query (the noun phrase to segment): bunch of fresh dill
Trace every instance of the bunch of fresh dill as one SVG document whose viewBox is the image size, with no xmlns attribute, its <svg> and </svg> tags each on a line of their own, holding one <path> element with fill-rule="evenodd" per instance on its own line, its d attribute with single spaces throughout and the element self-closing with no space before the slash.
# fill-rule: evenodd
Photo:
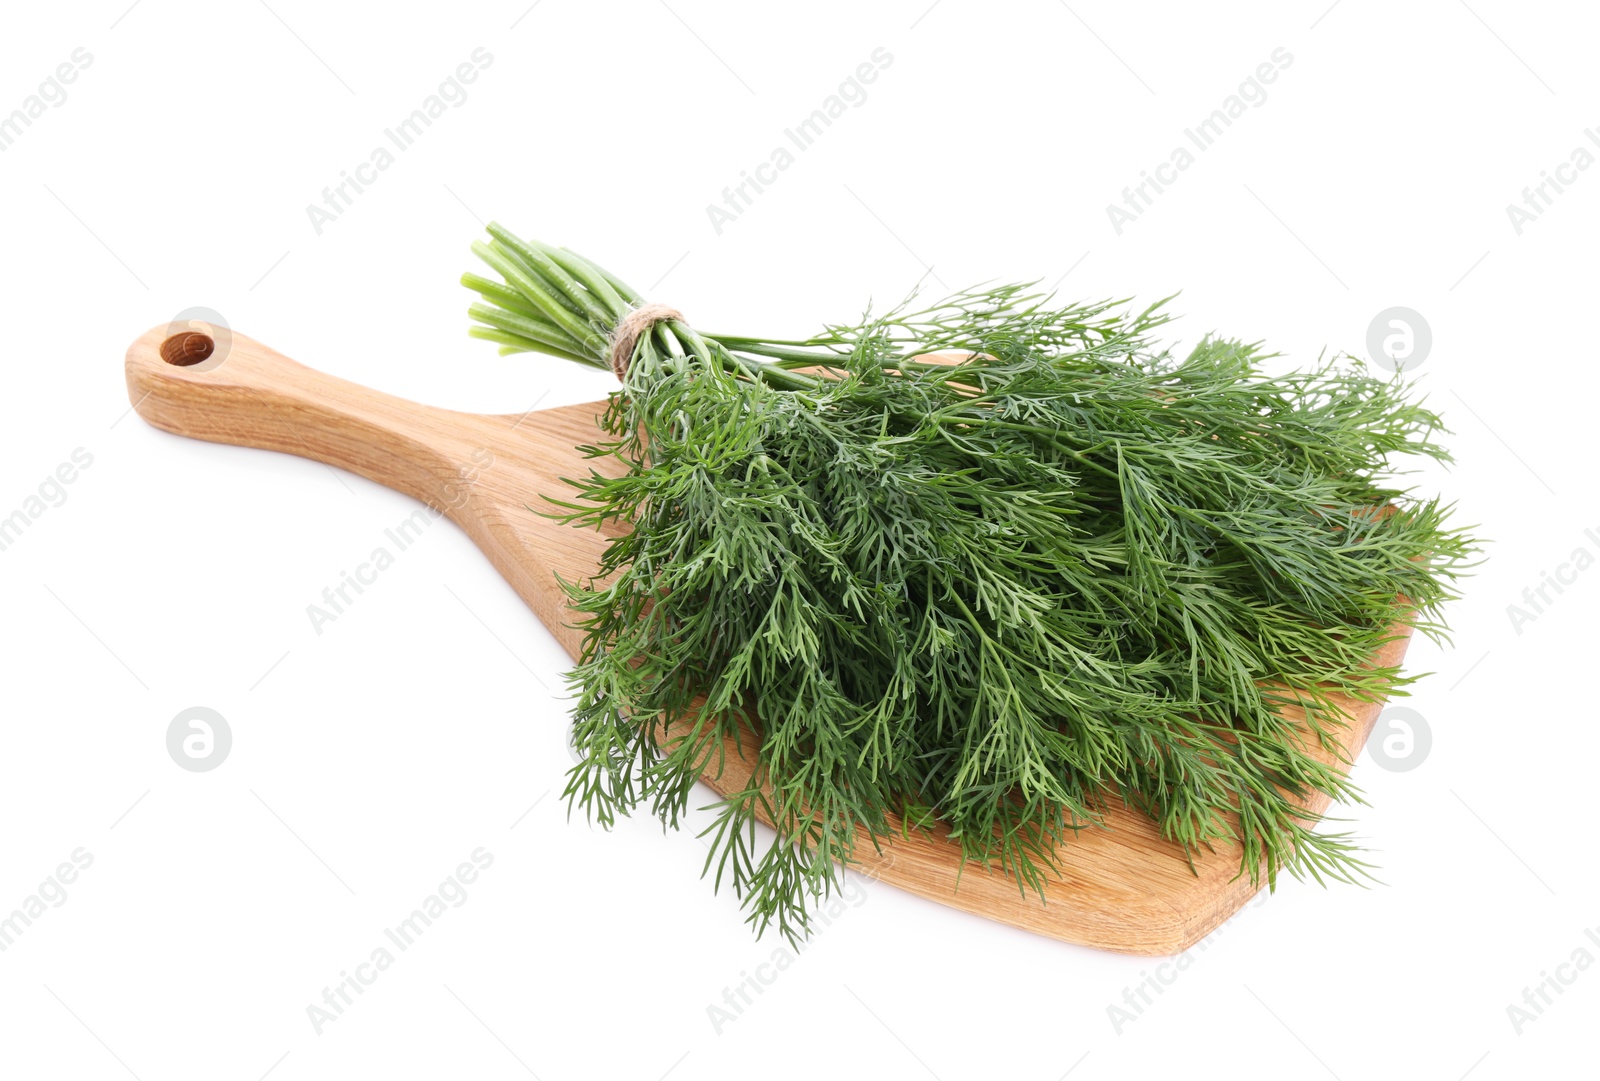
<svg viewBox="0 0 1600 1081">
<path fill-rule="evenodd" d="M 1347 878 L 1363 868 L 1348 837 L 1318 831 L 1297 800 L 1357 796 L 1343 774 L 1307 753 L 1307 740 L 1334 747 L 1341 718 L 1330 698 L 1390 695 L 1405 682 L 1394 669 L 1367 666 L 1401 621 L 1437 633 L 1432 617 L 1474 548 L 1437 500 L 1416 498 L 1385 480 L 1391 455 L 1449 456 L 1429 438 L 1441 424 L 1397 382 L 1377 380 L 1347 361 L 1284 377 L 1263 375 L 1257 346 L 1208 338 L 1179 360 L 1148 339 L 1167 315 L 1110 303 L 1059 306 L 1018 286 L 963 292 L 923 310 L 904 308 L 794 342 L 700 334 L 677 318 L 654 323 L 617 364 L 626 374 L 603 419 L 612 440 L 588 450 L 626 467 L 573 480 L 578 495 L 560 511 L 577 527 L 624 519 L 633 529 L 611 541 L 594 579 L 567 585 L 588 637 L 575 672 L 577 765 L 565 795 L 605 825 L 642 803 L 676 826 L 699 774 L 717 768 L 723 739 L 745 726 L 756 735 L 758 766 L 748 786 L 716 804 L 707 865 L 732 881 L 757 928 L 804 934 L 809 899 L 827 894 L 858 848 L 913 827 L 945 832 L 966 858 L 1041 891 L 1057 866 L 1057 848 L 1117 800 L 1142 810 L 1191 852 L 1230 839 L 1242 846 L 1242 874 Z M 467 274 L 477 337 L 608 368 L 613 332 L 642 299 L 615 277 L 572 252 L 518 238 L 495 224 L 475 250 L 504 281 Z M 960 352 L 956 365 L 916 359 L 936 349 Z M 1283 706 L 1302 707 L 1307 728 L 1284 719 Z M 776 826 L 776 840 L 759 841 L 758 816 Z"/>
</svg>

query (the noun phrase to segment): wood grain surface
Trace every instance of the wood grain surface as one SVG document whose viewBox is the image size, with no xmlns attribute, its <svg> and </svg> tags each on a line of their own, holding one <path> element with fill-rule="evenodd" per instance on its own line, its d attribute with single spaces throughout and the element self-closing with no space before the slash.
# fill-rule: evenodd
<svg viewBox="0 0 1600 1081">
<path fill-rule="evenodd" d="M 600 402 L 507 416 L 468 414 L 419 405 L 311 370 L 240 334 L 198 322 L 153 328 L 131 344 L 125 362 L 130 402 L 156 428 L 192 438 L 292 453 L 356 473 L 431 505 L 460 525 L 571 656 L 579 653 L 580 635 L 571 626 L 555 577 L 577 580 L 593 574 L 607 535 L 564 525 L 534 513 L 543 493 L 560 494 L 560 477 L 586 474 L 592 465 L 574 448 L 597 440 Z M 1061 851 L 1062 875 L 1047 887 L 1045 900 L 1020 892 L 1014 879 L 979 867 L 959 868 L 959 848 L 944 840 L 915 833 L 884 846 L 880 855 L 862 843 L 859 871 L 945 905 L 1063 941 L 1127 953 L 1165 955 L 1188 948 L 1239 909 L 1257 890 L 1239 873 L 1238 851 L 1221 847 L 1189 861 L 1180 845 L 1164 840 L 1148 816 L 1113 805 L 1100 828 L 1085 830 Z M 1371 730 L 1382 704 L 1345 701 L 1342 758 L 1353 762 Z M 724 773 L 702 779 L 718 793 L 744 786 L 752 759 L 731 740 Z M 1372 661 L 1397 666 L 1406 651 L 1408 628 L 1396 626 L 1396 636 Z M 1319 815 L 1326 800 L 1309 805 Z"/>
</svg>

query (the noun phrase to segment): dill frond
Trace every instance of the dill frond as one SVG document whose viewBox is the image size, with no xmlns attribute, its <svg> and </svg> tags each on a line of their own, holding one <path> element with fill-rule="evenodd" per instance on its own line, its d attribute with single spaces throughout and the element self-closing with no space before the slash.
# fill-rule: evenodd
<svg viewBox="0 0 1600 1081">
<path fill-rule="evenodd" d="M 741 726 L 756 734 L 757 766 L 749 786 L 716 803 L 706 870 L 738 892 L 755 928 L 805 935 L 810 902 L 836 888 L 858 845 L 941 823 L 966 860 L 1005 871 L 1024 889 L 1043 893 L 1063 848 L 1113 800 L 1138 808 L 1193 853 L 1230 839 L 1242 847 L 1241 873 L 1271 883 L 1281 871 L 1322 880 L 1355 878 L 1366 870 L 1348 837 L 1317 832 L 1298 800 L 1360 798 L 1344 775 L 1307 752 L 1308 738 L 1332 746 L 1340 716 L 1330 698 L 1393 695 L 1408 682 L 1394 669 L 1368 666 L 1400 621 L 1438 635 L 1437 613 L 1477 549 L 1440 502 L 1395 486 L 1391 462 L 1408 454 L 1446 460 L 1440 420 L 1395 379 L 1375 379 L 1347 357 L 1290 376 L 1265 375 L 1259 345 L 1209 338 L 1178 358 L 1152 339 L 1167 319 L 1165 301 L 1139 311 L 1117 302 L 1064 305 L 1019 286 L 1001 284 L 832 326 L 801 342 L 702 334 L 674 319 L 640 337 L 603 420 L 610 437 L 588 453 L 623 463 L 622 475 L 577 477 L 557 512 L 578 528 L 624 519 L 593 579 L 565 585 L 587 635 L 574 672 L 576 765 L 567 778 L 568 803 L 605 825 L 643 805 L 672 827 L 682 819 L 695 783 Z M 497 225 L 476 249 L 504 280 L 462 279 L 481 295 L 474 332 L 509 352 L 540 351 L 605 368 L 611 331 L 642 299 L 615 277 L 571 252 L 517 239 Z M 953 366 L 914 359 L 936 349 L 968 357 Z M 1284 718 L 1286 703 L 1305 710 L 1305 727 Z M 756 831 L 758 816 L 776 825 L 775 840 Z"/>
</svg>

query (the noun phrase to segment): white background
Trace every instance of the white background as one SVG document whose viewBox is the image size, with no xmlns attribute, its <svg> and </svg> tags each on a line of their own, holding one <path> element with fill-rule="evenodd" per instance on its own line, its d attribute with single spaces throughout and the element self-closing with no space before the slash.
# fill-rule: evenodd
<svg viewBox="0 0 1600 1081">
<path fill-rule="evenodd" d="M 1593 307 L 1600 168 L 1586 172 L 1518 235 L 1505 211 L 1600 126 L 1594 19 L 1581 5 L 1442 0 L 1186 5 L 1043 0 L 804 4 L 503 2 L 457 6 L 99 0 L 73 5 L 8 5 L 0 46 L 0 116 L 19 106 L 79 46 L 94 60 L 0 156 L 0 283 L 7 329 L 0 517 L 20 508 L 78 447 L 94 461 L 0 558 L 5 699 L 0 760 L 0 915 L 22 903 L 80 846 L 94 862 L 0 957 L 0 1076 L 76 1078 L 595 1077 L 1151 1077 L 1507 1078 L 1592 1076 L 1600 971 L 1588 969 L 1519 1034 L 1506 1009 L 1573 955 L 1600 920 L 1593 828 L 1595 569 L 1518 628 L 1507 609 L 1582 548 L 1600 555 L 1595 489 Z M 699 879 L 700 844 L 643 818 L 607 834 L 564 819 L 564 654 L 453 525 L 437 524 L 319 637 L 305 610 L 415 508 L 403 497 L 312 462 L 159 434 L 128 411 L 121 357 L 135 335 L 197 304 L 300 361 L 418 401 L 498 413 L 601 397 L 608 378 L 543 357 L 502 358 L 467 337 L 462 272 L 481 218 L 584 251 L 708 329 L 791 336 L 905 293 L 931 267 L 939 282 L 1040 278 L 1070 297 L 1181 295 L 1180 345 L 1209 330 L 1268 342 L 1300 365 L 1327 349 L 1364 354 L 1368 322 L 1394 304 L 1422 313 L 1435 341 L 1419 373 L 1460 461 L 1419 475 L 1494 542 L 1450 613 L 1454 648 L 1418 641 L 1407 661 L 1434 746 L 1410 773 L 1356 766 L 1373 806 L 1348 812 L 1381 864 L 1382 888 L 1285 886 L 1210 939 L 1134 1021 L 1115 1026 L 1108 1011 L 1158 963 L 1056 944 L 874 885 L 720 1033 L 707 1010 L 782 945 L 752 939 L 732 899 Z M 305 1011 L 480 845 L 495 857 L 468 895 L 319 1036 Z M 469 93 L 319 236 L 305 212 L 479 46 L 494 57 Z M 1119 236 L 1105 211 L 1280 46 L 1294 57 L 1269 92 Z M 880 46 L 894 57 L 867 94 L 719 236 L 705 213 Z M 214 773 L 180 771 L 164 746 L 169 720 L 196 704 L 227 716 L 235 744 Z"/>
</svg>

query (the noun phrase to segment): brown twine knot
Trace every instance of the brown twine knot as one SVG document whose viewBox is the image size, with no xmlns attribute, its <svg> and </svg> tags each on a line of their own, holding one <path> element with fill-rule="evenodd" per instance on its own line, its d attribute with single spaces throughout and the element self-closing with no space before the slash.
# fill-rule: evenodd
<svg viewBox="0 0 1600 1081">
<path fill-rule="evenodd" d="M 619 381 L 623 381 L 638 339 L 660 321 L 683 320 L 682 313 L 665 304 L 650 303 L 634 309 L 618 324 L 612 334 L 609 356 L 610 366 Z"/>
</svg>

